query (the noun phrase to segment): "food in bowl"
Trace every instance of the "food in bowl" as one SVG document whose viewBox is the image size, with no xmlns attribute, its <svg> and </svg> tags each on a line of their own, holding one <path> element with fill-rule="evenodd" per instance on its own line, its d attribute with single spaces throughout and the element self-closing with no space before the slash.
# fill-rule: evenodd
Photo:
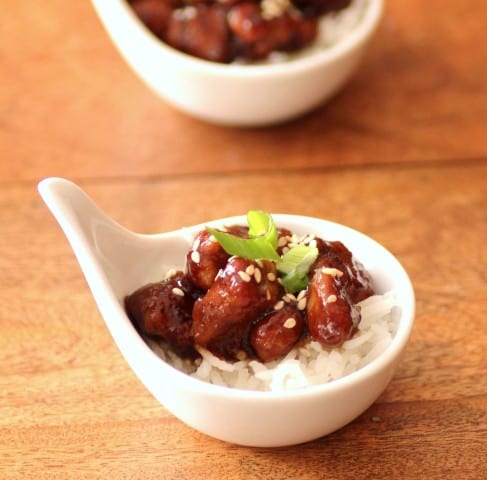
<svg viewBox="0 0 487 480">
<path fill-rule="evenodd" d="M 344 244 L 336 240 L 326 240 L 311 234 L 297 236 L 287 229 L 276 227 L 271 216 L 261 211 L 250 211 L 247 216 L 249 226 L 235 225 L 200 230 L 187 254 L 185 270 L 168 271 L 164 280 L 142 286 L 125 298 L 127 314 L 155 352 L 177 368 L 200 379 L 231 387 L 261 390 L 286 390 L 324 382 L 341 377 L 368 363 L 385 349 L 392 339 L 395 328 L 391 313 L 395 305 L 394 294 L 376 295 L 370 275 Z"/>
<path fill-rule="evenodd" d="M 415 312 L 415 297 L 411 281 L 401 264 L 389 251 L 369 237 L 348 227 L 318 218 L 281 214 L 272 215 L 277 224 L 301 235 L 311 231 L 323 238 L 340 239 L 364 265 L 370 274 L 374 291 L 384 293 L 394 306 L 390 314 L 384 314 L 385 323 L 393 327 L 392 340 L 382 352 L 384 341 L 377 342 L 374 331 L 368 340 L 373 346 L 367 356 L 378 355 L 369 364 L 357 367 L 343 378 L 292 390 L 289 384 L 279 391 L 257 391 L 258 387 L 246 390 L 215 385 L 216 381 L 203 381 L 174 367 L 182 359 L 160 342 L 151 349 L 149 340 L 141 336 L 127 315 L 124 302 L 127 293 L 149 282 L 159 281 L 163 272 L 183 265 L 186 253 L 198 232 L 206 226 L 245 224 L 245 218 L 237 217 L 217 220 L 155 235 L 144 235 L 125 229 L 104 213 L 78 186 L 64 179 L 50 178 L 39 183 L 39 192 L 61 227 L 74 251 L 107 327 L 125 360 L 141 382 L 167 410 L 191 427 L 210 436 L 235 444 L 259 447 L 279 447 L 299 444 L 324 436 L 346 425 L 366 410 L 386 388 L 397 369 L 413 328 Z M 367 340 L 361 337 L 370 328 L 362 325 L 369 319 L 375 324 L 381 313 L 374 305 L 363 306 L 359 332 L 337 349 L 342 350 L 350 342 Z M 169 361 L 161 361 L 156 349 L 164 348 Z M 210 373 L 215 374 L 225 371 L 214 368 Z M 375 303 L 374 296 L 363 301 Z M 255 372 L 248 383 L 258 378 Z M 384 297 L 378 304 L 384 309 Z M 239 362 L 223 362 L 234 366 Z"/>
<path fill-rule="evenodd" d="M 219 63 L 242 62 L 253 62 L 263 60 L 278 61 L 284 58 L 282 54 L 300 52 L 313 45 L 326 46 L 334 43 L 354 28 L 358 23 L 366 5 L 366 0 L 128 0 L 132 9 L 149 30 L 162 41 L 176 49 L 196 57 Z"/>
<path fill-rule="evenodd" d="M 323 104 L 343 87 L 357 68 L 373 35 L 379 24 L 383 9 L 383 0 L 353 0 L 353 4 L 331 17 L 313 44 L 297 52 L 290 53 L 274 52 L 262 61 L 224 63 L 209 61 L 187 54 L 169 46 L 151 33 L 137 17 L 126 0 L 92 0 L 95 10 L 117 49 L 133 70 L 156 94 L 175 107 L 197 118 L 220 125 L 239 127 L 263 127 L 295 119 Z"/>
</svg>

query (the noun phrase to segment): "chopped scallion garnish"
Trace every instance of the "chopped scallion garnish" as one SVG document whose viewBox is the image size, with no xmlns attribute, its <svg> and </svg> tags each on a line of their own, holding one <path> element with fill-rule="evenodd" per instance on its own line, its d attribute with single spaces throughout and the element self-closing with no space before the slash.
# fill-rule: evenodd
<svg viewBox="0 0 487 480">
<path fill-rule="evenodd" d="M 277 230 L 271 215 L 267 214 L 266 212 L 254 210 L 250 210 L 247 214 L 247 219 L 249 227 L 248 233 L 250 238 L 254 238 L 263 237 L 267 239 L 274 249 L 277 249 L 278 243 L 278 237 Z"/>
<path fill-rule="evenodd" d="M 308 280 L 308 273 L 312 264 L 314 263 L 318 255 L 318 249 L 315 247 L 311 247 L 303 245 L 296 245 L 283 255 L 277 263 L 277 269 L 282 275 L 282 282 L 287 291 L 294 292 L 301 290 L 307 286 Z"/>
<path fill-rule="evenodd" d="M 208 228 L 209 232 L 213 235 L 228 254 L 254 260 L 263 259 L 268 259 L 276 261 L 280 258 L 271 242 L 267 238 L 263 237 L 249 238 L 250 239 L 241 238 L 226 232 L 222 232 L 212 228 Z"/>
<path fill-rule="evenodd" d="M 235 235 L 212 228 L 206 228 L 215 237 L 225 251 L 229 254 L 252 260 L 267 259 L 275 262 L 277 270 L 281 275 L 281 280 L 286 291 L 294 293 L 307 287 L 309 269 L 318 256 L 318 248 L 301 245 L 296 245 L 280 257 L 277 251 L 278 241 L 278 233 L 271 215 L 262 211 L 252 210 L 247 213 L 247 219 L 249 227 L 248 234 L 249 238 L 242 238 Z"/>
</svg>

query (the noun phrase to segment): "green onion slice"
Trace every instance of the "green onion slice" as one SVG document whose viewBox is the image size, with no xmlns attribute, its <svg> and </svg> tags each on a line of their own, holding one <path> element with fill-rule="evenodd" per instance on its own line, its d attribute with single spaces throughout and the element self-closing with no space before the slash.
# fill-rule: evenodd
<svg viewBox="0 0 487 480">
<path fill-rule="evenodd" d="M 264 237 L 272 245 L 274 249 L 277 249 L 278 243 L 278 233 L 271 215 L 265 212 L 256 210 L 250 210 L 247 215 L 247 219 L 249 227 L 249 232 L 248 230 L 249 237 L 253 238 Z"/>
<path fill-rule="evenodd" d="M 271 242 L 266 237 L 259 237 L 247 239 L 238 237 L 237 236 L 208 227 L 208 231 L 215 237 L 222 247 L 228 254 L 254 260 L 263 259 L 268 259 L 276 261 L 280 258 Z"/>
<path fill-rule="evenodd" d="M 300 275 L 306 275 L 312 264 L 316 259 L 318 255 L 318 249 L 315 247 L 311 247 L 303 245 L 296 245 L 287 252 L 283 254 L 277 267 L 279 271 L 285 274 L 295 271 Z"/>
<path fill-rule="evenodd" d="M 281 282 L 286 291 L 290 293 L 295 293 L 300 291 L 306 288 L 309 280 L 307 275 L 303 276 L 298 276 L 295 270 L 281 277 Z"/>
<path fill-rule="evenodd" d="M 292 248 L 282 256 L 279 262 L 277 262 L 277 269 L 283 276 L 281 277 L 282 283 L 286 290 L 293 293 L 301 290 L 307 286 L 308 280 L 308 273 L 311 266 L 315 261 L 319 253 L 317 248 L 303 245 L 297 245 Z"/>
<path fill-rule="evenodd" d="M 278 236 L 276 227 L 272 218 L 268 213 L 256 210 L 250 210 L 247 215 L 247 219 L 249 227 L 248 234 L 250 238 L 241 238 L 231 234 L 210 228 L 208 230 L 218 241 L 227 253 L 241 257 L 254 260 L 261 259 L 268 259 L 278 261 L 280 258 L 276 250 L 278 241 Z"/>
<path fill-rule="evenodd" d="M 318 248 L 301 245 L 297 245 L 281 256 L 277 253 L 278 241 L 278 234 L 272 217 L 265 212 L 257 210 L 250 210 L 247 215 L 249 228 L 248 232 L 249 238 L 242 238 L 229 233 L 220 231 L 216 229 L 207 227 L 207 229 L 217 240 L 225 251 L 229 254 L 253 260 L 264 259 L 275 261 L 277 269 L 281 276 L 282 284 L 287 291 L 293 293 L 301 290 L 307 286 L 309 269 L 318 256 Z"/>
</svg>

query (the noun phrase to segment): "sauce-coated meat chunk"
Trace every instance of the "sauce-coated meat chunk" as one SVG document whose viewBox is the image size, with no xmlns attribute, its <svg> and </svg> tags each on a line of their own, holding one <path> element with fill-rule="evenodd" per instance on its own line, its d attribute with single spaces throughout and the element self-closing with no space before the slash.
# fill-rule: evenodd
<svg viewBox="0 0 487 480">
<path fill-rule="evenodd" d="M 323 267 L 314 272 L 308 287 L 307 312 L 307 318 L 308 326 L 311 336 L 326 346 L 339 346 L 350 337 L 354 330 L 360 319 L 360 315 L 357 309 L 352 305 L 340 279 L 339 275 L 335 269 Z"/>
<path fill-rule="evenodd" d="M 341 242 L 319 242 L 320 255 L 313 266 L 311 279 L 308 287 L 307 314 L 308 329 L 312 337 L 327 346 L 338 346 L 353 335 L 360 321 L 360 313 L 355 304 L 373 294 L 370 278 L 361 264 L 354 258 L 352 254 Z"/>
<path fill-rule="evenodd" d="M 258 262 L 244 259 L 240 257 L 231 257 L 224 269 L 220 271 L 211 287 L 205 295 L 196 301 L 193 311 L 193 328 L 195 344 L 206 348 L 215 354 L 227 358 L 235 358 L 240 351 L 246 349 L 245 340 L 253 321 L 275 304 L 282 294 L 282 288 L 276 280 L 277 274 L 275 264 L 269 261 Z"/>
<path fill-rule="evenodd" d="M 286 355 L 295 345 L 301 337 L 305 328 L 304 314 L 293 304 L 285 304 L 281 309 L 272 311 L 259 320 L 252 329 L 250 336 L 250 342 L 252 347 L 260 360 L 265 362 L 272 361 Z"/>
<path fill-rule="evenodd" d="M 344 244 L 338 241 L 329 242 L 321 240 L 318 244 L 320 254 L 312 269 L 314 270 L 323 267 L 335 268 L 341 272 L 340 279 L 341 283 L 346 290 L 352 302 L 356 303 L 370 296 L 374 293 L 369 275 L 360 262 L 354 258 L 351 252 L 346 248 Z"/>
<path fill-rule="evenodd" d="M 200 294 L 186 278 L 181 271 L 163 282 L 149 284 L 140 288 L 125 299 L 126 309 L 130 317 L 139 330 L 147 335 L 165 339 L 172 346 L 175 351 L 183 356 L 196 356 L 193 346 L 192 323 L 192 311 L 195 300 Z"/>
<path fill-rule="evenodd" d="M 312 42 L 316 36 L 317 28 L 315 20 L 299 15 L 294 11 L 292 15 L 286 12 L 277 17 L 269 19 L 264 16 L 261 4 L 251 1 L 242 1 L 231 8 L 228 13 L 228 22 L 230 30 L 234 37 L 234 41 L 238 55 L 250 59 L 261 59 L 267 57 L 271 52 L 276 50 L 287 51 L 297 50 Z"/>
<path fill-rule="evenodd" d="M 300 9 L 307 15 L 315 16 L 327 13 L 332 11 L 336 11 L 340 10 L 349 6 L 352 0 L 292 0 L 293 4 Z"/>
<path fill-rule="evenodd" d="M 224 8 L 217 4 L 210 5 L 202 4 L 198 4 L 192 8 L 190 14 L 172 15 L 169 20 L 167 30 L 163 38 L 171 46 L 182 51 L 194 56 L 217 62 L 228 62 L 230 59 L 230 52 L 229 31 L 226 19 L 226 12 Z"/>
<path fill-rule="evenodd" d="M 147 27 L 151 31 L 157 36 L 161 38 L 164 35 L 172 13 L 172 8 L 169 2 L 158 0 L 133 0 L 131 3 L 133 9 L 136 14 Z"/>
<path fill-rule="evenodd" d="M 216 240 L 208 230 L 204 229 L 199 232 L 194 241 L 192 248 L 187 254 L 186 259 L 187 273 L 190 281 L 202 290 L 208 290 L 211 286 L 216 276 L 220 269 L 224 268 L 230 256 Z M 227 232 L 240 237 L 246 237 L 248 228 L 240 226 L 227 227 Z"/>
</svg>

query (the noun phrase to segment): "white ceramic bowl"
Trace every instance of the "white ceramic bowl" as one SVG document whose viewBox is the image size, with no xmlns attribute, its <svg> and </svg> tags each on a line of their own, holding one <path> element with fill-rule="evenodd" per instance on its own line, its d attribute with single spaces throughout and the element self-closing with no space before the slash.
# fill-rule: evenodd
<svg viewBox="0 0 487 480">
<path fill-rule="evenodd" d="M 136 331 L 126 314 L 123 305 L 123 297 L 150 281 L 160 280 L 164 271 L 176 265 L 184 265 L 185 254 L 190 244 L 188 238 L 201 229 L 201 225 L 159 235 L 141 235 L 127 231 L 103 214 L 79 188 L 66 180 L 53 178 L 42 181 L 39 190 L 44 200 L 64 231 L 75 253 L 106 324 L 124 357 L 137 376 L 152 394 L 171 412 L 185 423 L 206 434 L 236 444 L 270 447 L 297 444 L 321 437 L 344 426 L 366 410 L 384 390 L 392 377 L 411 332 L 414 316 L 414 293 L 408 276 L 398 261 L 383 247 L 365 235 L 341 225 L 318 219 L 292 215 L 273 215 L 276 224 L 302 234 L 312 232 L 327 239 L 340 240 L 361 260 L 372 275 L 374 286 L 381 293 L 395 288 L 400 309 L 397 313 L 398 328 L 392 342 L 380 356 L 361 369 L 333 382 L 286 393 L 246 391 L 218 386 L 193 378 L 177 370 L 156 356 Z M 245 223 L 245 216 L 223 220 L 226 224 Z"/>
<path fill-rule="evenodd" d="M 125 0 L 92 0 L 96 11 L 118 50 L 137 75 L 158 94 L 174 106 L 187 113 L 201 119 L 219 124 L 235 126 L 262 126 L 282 122 L 299 116 L 317 107 L 334 94 L 344 85 L 358 65 L 365 47 L 380 21 L 384 0 L 368 0 L 368 6 L 361 22 L 348 36 L 330 48 L 320 50 L 308 56 L 280 64 L 266 65 L 228 65 L 209 62 L 182 53 L 168 46 L 151 34 L 135 15 Z"/>
</svg>

